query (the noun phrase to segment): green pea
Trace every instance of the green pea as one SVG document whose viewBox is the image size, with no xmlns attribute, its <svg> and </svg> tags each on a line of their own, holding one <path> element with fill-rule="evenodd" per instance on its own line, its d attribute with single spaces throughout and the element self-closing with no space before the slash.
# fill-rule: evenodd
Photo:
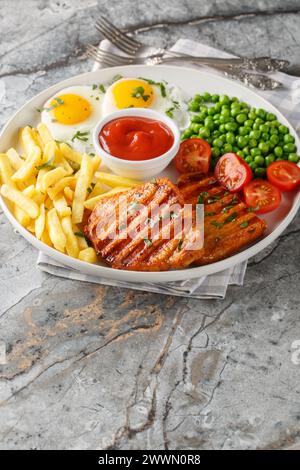
<svg viewBox="0 0 300 470">
<path fill-rule="evenodd" d="M 270 134 L 273 135 L 278 135 L 278 129 L 274 128 L 271 128 L 270 130 Z"/>
<path fill-rule="evenodd" d="M 193 100 L 189 102 L 188 107 L 189 110 L 195 112 L 199 111 L 199 103 L 196 101 Z"/>
<path fill-rule="evenodd" d="M 240 150 L 239 149 L 237 146 L 233 146 L 233 148 L 232 148 L 234 153 L 238 153 L 236 152 Z"/>
<path fill-rule="evenodd" d="M 213 140 L 213 146 L 216 147 L 220 148 L 223 146 L 223 142 L 222 139 L 218 138 L 217 138 Z"/>
<path fill-rule="evenodd" d="M 255 158 L 254 156 L 254 161 L 257 165 L 258 166 L 263 166 L 265 165 L 265 161 L 264 157 L 260 156 L 256 156 Z"/>
<path fill-rule="evenodd" d="M 255 122 L 251 119 L 247 119 L 244 124 L 246 126 L 250 128 L 252 128 L 252 127 L 254 123 Z"/>
<path fill-rule="evenodd" d="M 268 133 L 270 128 L 269 127 L 267 124 L 261 124 L 260 127 L 260 131 L 263 133 Z"/>
<path fill-rule="evenodd" d="M 221 154 L 221 150 L 217 147 L 213 147 L 212 150 L 212 155 L 215 157 L 219 157 Z"/>
<path fill-rule="evenodd" d="M 280 125 L 278 129 L 280 134 L 287 134 L 289 131 L 287 127 L 283 125 Z"/>
<path fill-rule="evenodd" d="M 195 123 L 190 126 L 190 127 L 192 131 L 198 133 L 201 127 L 201 125 L 196 123 Z"/>
<path fill-rule="evenodd" d="M 253 126 L 253 130 L 259 130 L 260 124 L 255 122 L 254 122 Z"/>
<path fill-rule="evenodd" d="M 253 162 L 253 157 L 251 156 L 247 156 L 245 159 L 246 163 L 251 164 L 249 163 Z"/>
<path fill-rule="evenodd" d="M 224 134 L 225 133 L 226 133 L 225 125 L 224 124 L 220 124 L 219 129 L 220 133 Z"/>
<path fill-rule="evenodd" d="M 228 108 L 224 108 L 224 105 L 221 110 L 221 114 L 222 116 L 226 116 L 229 117 L 230 115 L 230 110 Z"/>
<path fill-rule="evenodd" d="M 217 130 L 219 128 L 220 124 L 220 123 L 219 119 L 215 119 L 217 120 L 214 120 L 214 126 Z"/>
<path fill-rule="evenodd" d="M 279 140 L 279 139 L 278 135 L 274 134 L 272 135 L 271 135 L 269 140 L 272 145 L 276 146 L 278 144 Z"/>
<path fill-rule="evenodd" d="M 257 117 L 255 120 L 254 124 L 258 124 L 259 126 L 263 124 L 264 124 L 263 118 L 262 120 L 260 117 Z"/>
<path fill-rule="evenodd" d="M 231 144 L 230 143 L 226 143 L 223 148 L 224 152 L 224 153 L 228 153 L 232 152 L 233 148 Z"/>
<path fill-rule="evenodd" d="M 210 130 L 208 128 L 204 127 L 202 127 L 199 131 L 199 137 L 203 138 L 201 139 L 205 139 L 209 137 L 210 137 Z"/>
<path fill-rule="evenodd" d="M 249 163 L 250 168 L 253 170 L 255 170 L 257 167 L 256 163 L 253 161 Z"/>
<path fill-rule="evenodd" d="M 239 150 L 235 153 L 242 158 L 246 157 L 245 156 L 242 150 Z"/>
<path fill-rule="evenodd" d="M 248 138 L 245 136 L 239 136 L 237 139 L 237 143 L 239 148 L 242 148 L 246 146 L 248 142 Z"/>
<path fill-rule="evenodd" d="M 233 144 L 235 141 L 235 136 L 233 132 L 227 132 L 226 136 L 226 140 L 229 144 Z M 224 127 L 226 128 L 226 124 Z"/>
<path fill-rule="evenodd" d="M 287 153 L 293 153 L 295 151 L 296 147 L 294 143 L 288 143 L 283 146 L 283 149 L 286 154 Z"/>
<path fill-rule="evenodd" d="M 256 147 L 257 148 L 251 148 L 250 153 L 254 158 L 256 155 L 261 155 L 261 153 L 260 149 Z"/>
<path fill-rule="evenodd" d="M 239 115 L 240 111 L 240 107 L 234 107 L 236 108 L 231 108 L 231 116 L 235 118 Z"/>
<path fill-rule="evenodd" d="M 259 118 L 264 119 L 266 118 L 266 111 L 264 109 L 260 108 L 256 110 L 256 114 Z"/>
<path fill-rule="evenodd" d="M 211 96 L 210 93 L 206 92 L 202 95 L 202 98 L 204 102 L 208 102 L 211 100 Z"/>
<path fill-rule="evenodd" d="M 233 103 L 238 102 L 239 101 L 237 97 L 231 97 L 232 104 Z"/>
<path fill-rule="evenodd" d="M 257 168 L 255 168 L 254 171 L 255 176 L 260 177 L 264 177 L 266 173 L 266 169 L 261 167 Z"/>
<path fill-rule="evenodd" d="M 290 153 L 288 157 L 288 159 L 289 161 L 294 163 L 298 163 L 299 159 L 299 156 L 295 153 Z"/>
<path fill-rule="evenodd" d="M 205 127 L 210 128 L 208 129 L 213 129 L 214 127 L 214 123 L 213 119 L 209 116 L 207 117 L 206 117 L 204 121 Z"/>
<path fill-rule="evenodd" d="M 227 131 L 234 132 L 235 132 L 238 126 L 239 125 L 235 122 L 228 122 L 225 124 L 225 128 Z"/>
<path fill-rule="evenodd" d="M 248 144 L 250 148 L 254 148 L 257 147 L 257 140 L 255 139 L 249 139 Z"/>
<path fill-rule="evenodd" d="M 249 137 L 252 139 L 254 139 L 258 140 L 260 137 L 261 136 L 261 132 L 258 130 L 253 130 L 249 133 Z"/>
<path fill-rule="evenodd" d="M 236 117 L 236 121 L 240 124 L 244 123 L 247 118 L 247 115 L 243 113 L 239 114 Z"/>
<path fill-rule="evenodd" d="M 220 112 L 222 107 L 222 104 L 219 102 L 214 105 L 217 112 Z"/>
<path fill-rule="evenodd" d="M 266 116 L 266 120 L 268 121 L 272 121 L 276 120 L 276 118 L 275 114 L 271 113 L 267 113 Z"/>
<path fill-rule="evenodd" d="M 280 123 L 276 120 L 271 120 L 273 121 L 268 121 L 268 125 L 272 128 L 274 128 L 274 129 L 279 127 Z"/>
<path fill-rule="evenodd" d="M 283 154 L 283 151 L 281 147 L 277 146 L 274 148 L 274 152 L 275 156 L 281 158 Z"/>
<path fill-rule="evenodd" d="M 221 123 L 225 123 L 229 121 L 229 117 L 225 115 L 221 115 L 220 117 L 220 121 Z"/>
<path fill-rule="evenodd" d="M 242 147 L 244 148 L 242 149 L 245 155 L 246 156 L 250 154 L 250 150 L 248 146 L 244 146 L 246 147 Z"/>
<path fill-rule="evenodd" d="M 285 134 L 283 138 L 284 143 L 294 143 L 295 141 L 294 135 L 293 137 L 291 134 Z"/>
<path fill-rule="evenodd" d="M 203 116 L 199 115 L 201 114 L 195 114 L 197 115 L 193 115 L 191 118 L 191 122 L 194 123 L 202 123 L 203 121 Z"/>
<path fill-rule="evenodd" d="M 206 114 L 207 114 L 209 108 L 205 105 L 201 105 L 199 109 L 201 110 L 199 111 L 202 112 Z"/>
<path fill-rule="evenodd" d="M 274 163 L 275 158 L 276 157 L 272 154 L 269 154 L 269 155 L 265 157 L 265 162 L 266 166 L 269 166 L 273 161 Z"/>
<path fill-rule="evenodd" d="M 263 154 L 267 154 L 269 151 L 269 145 L 265 142 L 260 142 L 258 146 L 258 147 L 261 151 Z"/>
<path fill-rule="evenodd" d="M 226 95 L 221 95 L 219 99 L 219 101 L 222 105 L 229 104 L 230 104 L 230 100 L 228 96 Z"/>
<path fill-rule="evenodd" d="M 221 115 L 219 114 L 221 113 L 215 113 L 213 116 L 214 121 L 219 120 Z"/>
<path fill-rule="evenodd" d="M 216 114 L 216 110 L 214 106 L 210 107 L 207 111 L 208 116 L 214 116 Z"/>
<path fill-rule="evenodd" d="M 190 138 L 190 135 L 191 137 L 193 131 L 189 128 L 185 130 L 182 134 L 181 138 L 184 140 Z"/>
<path fill-rule="evenodd" d="M 269 139 L 269 134 L 267 133 L 262 133 L 261 137 L 263 141 L 268 141 Z"/>
<path fill-rule="evenodd" d="M 257 116 L 256 115 L 255 111 L 253 111 L 253 109 L 251 110 L 250 111 L 248 115 L 249 119 L 253 121 L 255 120 Z"/>
<path fill-rule="evenodd" d="M 211 101 L 215 103 L 217 103 L 219 100 L 219 95 L 217 94 L 213 94 L 211 97 Z"/>
</svg>

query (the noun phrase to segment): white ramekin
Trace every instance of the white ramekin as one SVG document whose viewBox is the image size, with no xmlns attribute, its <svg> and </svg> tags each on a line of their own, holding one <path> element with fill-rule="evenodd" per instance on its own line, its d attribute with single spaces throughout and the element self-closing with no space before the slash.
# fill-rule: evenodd
<svg viewBox="0 0 300 470">
<path fill-rule="evenodd" d="M 180 143 L 180 133 L 178 128 L 174 121 L 167 116 L 151 109 L 139 108 L 128 108 L 112 113 L 104 118 L 98 123 L 93 132 L 93 143 L 97 154 L 101 157 L 103 162 L 110 170 L 119 175 L 125 177 L 143 180 L 154 176 L 160 173 L 172 160 L 178 151 Z M 147 160 L 135 161 L 122 159 L 109 154 L 102 147 L 99 142 L 99 134 L 104 125 L 113 120 L 122 117 L 130 117 L 143 117 L 159 121 L 167 125 L 173 134 L 174 138 L 174 142 L 172 146 L 167 152 L 160 156 Z"/>
</svg>

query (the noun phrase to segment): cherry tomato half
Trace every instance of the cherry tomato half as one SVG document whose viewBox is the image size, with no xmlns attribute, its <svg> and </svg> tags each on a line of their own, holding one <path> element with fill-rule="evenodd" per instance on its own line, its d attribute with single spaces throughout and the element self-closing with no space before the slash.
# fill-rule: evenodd
<svg viewBox="0 0 300 470">
<path fill-rule="evenodd" d="M 281 194 L 278 188 L 269 182 L 265 180 L 259 179 L 254 179 L 244 187 L 244 195 L 247 206 L 251 207 L 258 213 L 265 213 L 270 212 L 274 210 L 279 206 L 281 199 Z"/>
<path fill-rule="evenodd" d="M 227 153 L 222 156 L 218 161 L 215 168 L 215 175 L 221 185 L 225 187 L 228 191 L 233 192 L 237 192 L 243 188 L 252 178 L 252 173 L 251 169 L 247 163 L 242 160 L 239 156 L 233 153 Z"/>
<path fill-rule="evenodd" d="M 188 173 L 199 172 L 207 174 L 209 170 L 211 157 L 211 148 L 208 142 L 202 139 L 198 138 L 192 138 L 190 139 L 184 140 L 181 144 L 178 152 L 174 159 L 174 163 L 176 168 L 179 173 Z"/>
<path fill-rule="evenodd" d="M 297 187 L 300 183 L 300 168 L 294 163 L 287 161 L 283 160 L 281 161 L 277 161 L 270 164 L 267 169 L 267 177 L 270 182 L 277 187 L 282 191 L 290 191 Z"/>
</svg>

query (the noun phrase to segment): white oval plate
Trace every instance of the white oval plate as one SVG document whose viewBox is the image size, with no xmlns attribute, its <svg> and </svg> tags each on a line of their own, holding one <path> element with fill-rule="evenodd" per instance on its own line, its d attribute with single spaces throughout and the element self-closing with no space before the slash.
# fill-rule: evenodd
<svg viewBox="0 0 300 470">
<path fill-rule="evenodd" d="M 35 126 L 38 122 L 38 114 L 35 109 L 41 107 L 54 94 L 63 88 L 69 86 L 91 84 L 99 82 L 108 82 L 114 75 L 119 74 L 129 77 L 137 77 L 142 76 L 159 81 L 163 79 L 180 87 L 190 96 L 206 91 L 213 93 L 226 94 L 230 96 L 235 96 L 255 107 L 261 107 L 275 114 L 282 123 L 289 127 L 291 134 L 295 136 L 298 153 L 300 149 L 300 144 L 296 133 L 285 117 L 272 105 L 253 91 L 231 80 L 206 72 L 190 68 L 171 66 L 126 66 L 103 69 L 79 75 L 60 82 L 37 95 L 20 108 L 5 126 L 0 135 L 0 151 L 4 151 L 16 144 L 18 129 L 28 124 Z M 164 272 L 147 272 L 116 270 L 101 264 L 91 264 L 72 258 L 53 249 L 40 241 L 17 222 L 2 198 L 0 198 L 1 205 L 5 214 L 15 228 L 35 247 L 60 263 L 86 274 L 131 282 L 165 282 L 196 278 L 221 271 L 245 260 L 257 254 L 277 238 L 293 219 L 300 205 L 300 192 L 284 193 L 280 207 L 275 211 L 265 217 L 268 227 L 266 234 L 263 239 L 235 255 L 218 262 L 204 266 L 187 268 L 182 270 L 172 270 Z M 176 181 L 174 169 L 170 167 L 163 173 Z"/>
</svg>

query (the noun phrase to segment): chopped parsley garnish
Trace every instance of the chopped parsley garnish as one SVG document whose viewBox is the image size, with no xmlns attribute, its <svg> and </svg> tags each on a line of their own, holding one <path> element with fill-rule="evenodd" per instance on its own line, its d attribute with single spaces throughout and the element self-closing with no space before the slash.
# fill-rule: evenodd
<svg viewBox="0 0 300 470">
<path fill-rule="evenodd" d="M 151 246 L 152 245 L 152 241 L 149 239 L 148 238 L 144 238 L 144 242 L 147 246 Z"/>
<path fill-rule="evenodd" d="M 99 90 L 103 93 L 105 93 L 105 88 L 103 84 L 100 84 L 99 86 Z"/>
<path fill-rule="evenodd" d="M 51 159 L 43 164 L 39 165 L 35 167 L 38 171 L 44 168 L 48 168 L 53 169 L 56 167 L 53 164 L 53 159 Z"/>
<path fill-rule="evenodd" d="M 87 192 L 90 194 L 93 190 L 95 186 L 96 183 L 91 183 L 91 185 L 87 188 Z"/>
<path fill-rule="evenodd" d="M 207 212 L 203 215 L 208 216 L 212 216 L 216 215 L 216 212 Z"/>
<path fill-rule="evenodd" d="M 209 195 L 208 192 L 204 191 L 200 193 L 198 197 L 197 204 L 202 204 L 204 203 L 203 198 L 207 197 Z"/>
<path fill-rule="evenodd" d="M 119 80 L 123 78 L 124 77 L 120 74 L 115 75 L 112 79 L 111 84 L 112 84 Z"/>
<path fill-rule="evenodd" d="M 81 141 L 87 142 L 88 140 L 89 131 L 81 132 L 82 131 L 77 131 L 72 138 L 71 140 L 73 143 L 75 139 L 77 139 Z"/>
<path fill-rule="evenodd" d="M 228 205 L 221 210 L 222 213 L 226 213 L 227 212 L 232 208 L 235 206 L 232 204 L 230 204 Z"/>
<path fill-rule="evenodd" d="M 135 88 L 134 87 L 132 95 L 131 96 L 135 98 L 142 98 L 146 103 L 150 97 L 150 95 L 145 95 L 145 91 L 144 87 L 140 86 L 139 86 Z"/>
<path fill-rule="evenodd" d="M 165 113 L 168 117 L 172 118 L 174 117 L 173 112 L 175 109 L 176 108 L 172 107 L 170 108 L 165 111 Z"/>
<path fill-rule="evenodd" d="M 238 214 L 235 212 L 231 214 L 225 219 L 224 224 L 229 223 L 235 220 L 236 219 Z"/>
<path fill-rule="evenodd" d="M 75 234 L 75 235 L 79 237 L 85 238 L 85 236 L 83 232 L 79 231 L 73 233 Z"/>
<path fill-rule="evenodd" d="M 217 228 L 221 228 L 223 225 L 224 224 L 219 222 L 215 220 L 213 221 L 211 221 L 211 225 L 215 226 Z"/>
<path fill-rule="evenodd" d="M 246 222 L 242 222 L 240 225 L 241 228 L 247 228 L 249 224 L 248 221 L 244 221 Z"/>
<path fill-rule="evenodd" d="M 89 152 L 89 156 L 94 157 L 95 155 L 95 153 L 91 152 Z"/>
<path fill-rule="evenodd" d="M 152 85 L 156 85 L 160 87 L 161 96 L 164 97 L 166 97 L 166 88 L 164 83 L 162 82 L 158 82 L 151 79 L 143 78 L 144 77 L 139 77 L 140 79 L 145 81 L 149 84 Z"/>
<path fill-rule="evenodd" d="M 258 210 L 259 208 L 259 206 L 255 206 L 257 207 L 248 207 L 247 210 L 249 212 L 254 212 Z"/>
<path fill-rule="evenodd" d="M 92 86 L 92 90 L 96 90 L 97 88 L 97 84 L 93 84 Z"/>
<path fill-rule="evenodd" d="M 40 112 L 45 111 L 49 112 L 54 109 L 64 104 L 64 102 L 61 98 L 57 97 L 53 98 L 54 99 L 52 100 L 56 102 L 52 105 L 48 107 L 40 108 L 35 108 L 37 112 L 42 113 Z"/>
<path fill-rule="evenodd" d="M 178 244 L 177 248 L 180 252 L 181 251 L 183 243 L 183 240 L 181 239 Z"/>
<path fill-rule="evenodd" d="M 211 196 L 207 201 L 208 203 L 212 203 L 217 201 L 220 200 L 221 196 L 215 195 Z"/>
</svg>

